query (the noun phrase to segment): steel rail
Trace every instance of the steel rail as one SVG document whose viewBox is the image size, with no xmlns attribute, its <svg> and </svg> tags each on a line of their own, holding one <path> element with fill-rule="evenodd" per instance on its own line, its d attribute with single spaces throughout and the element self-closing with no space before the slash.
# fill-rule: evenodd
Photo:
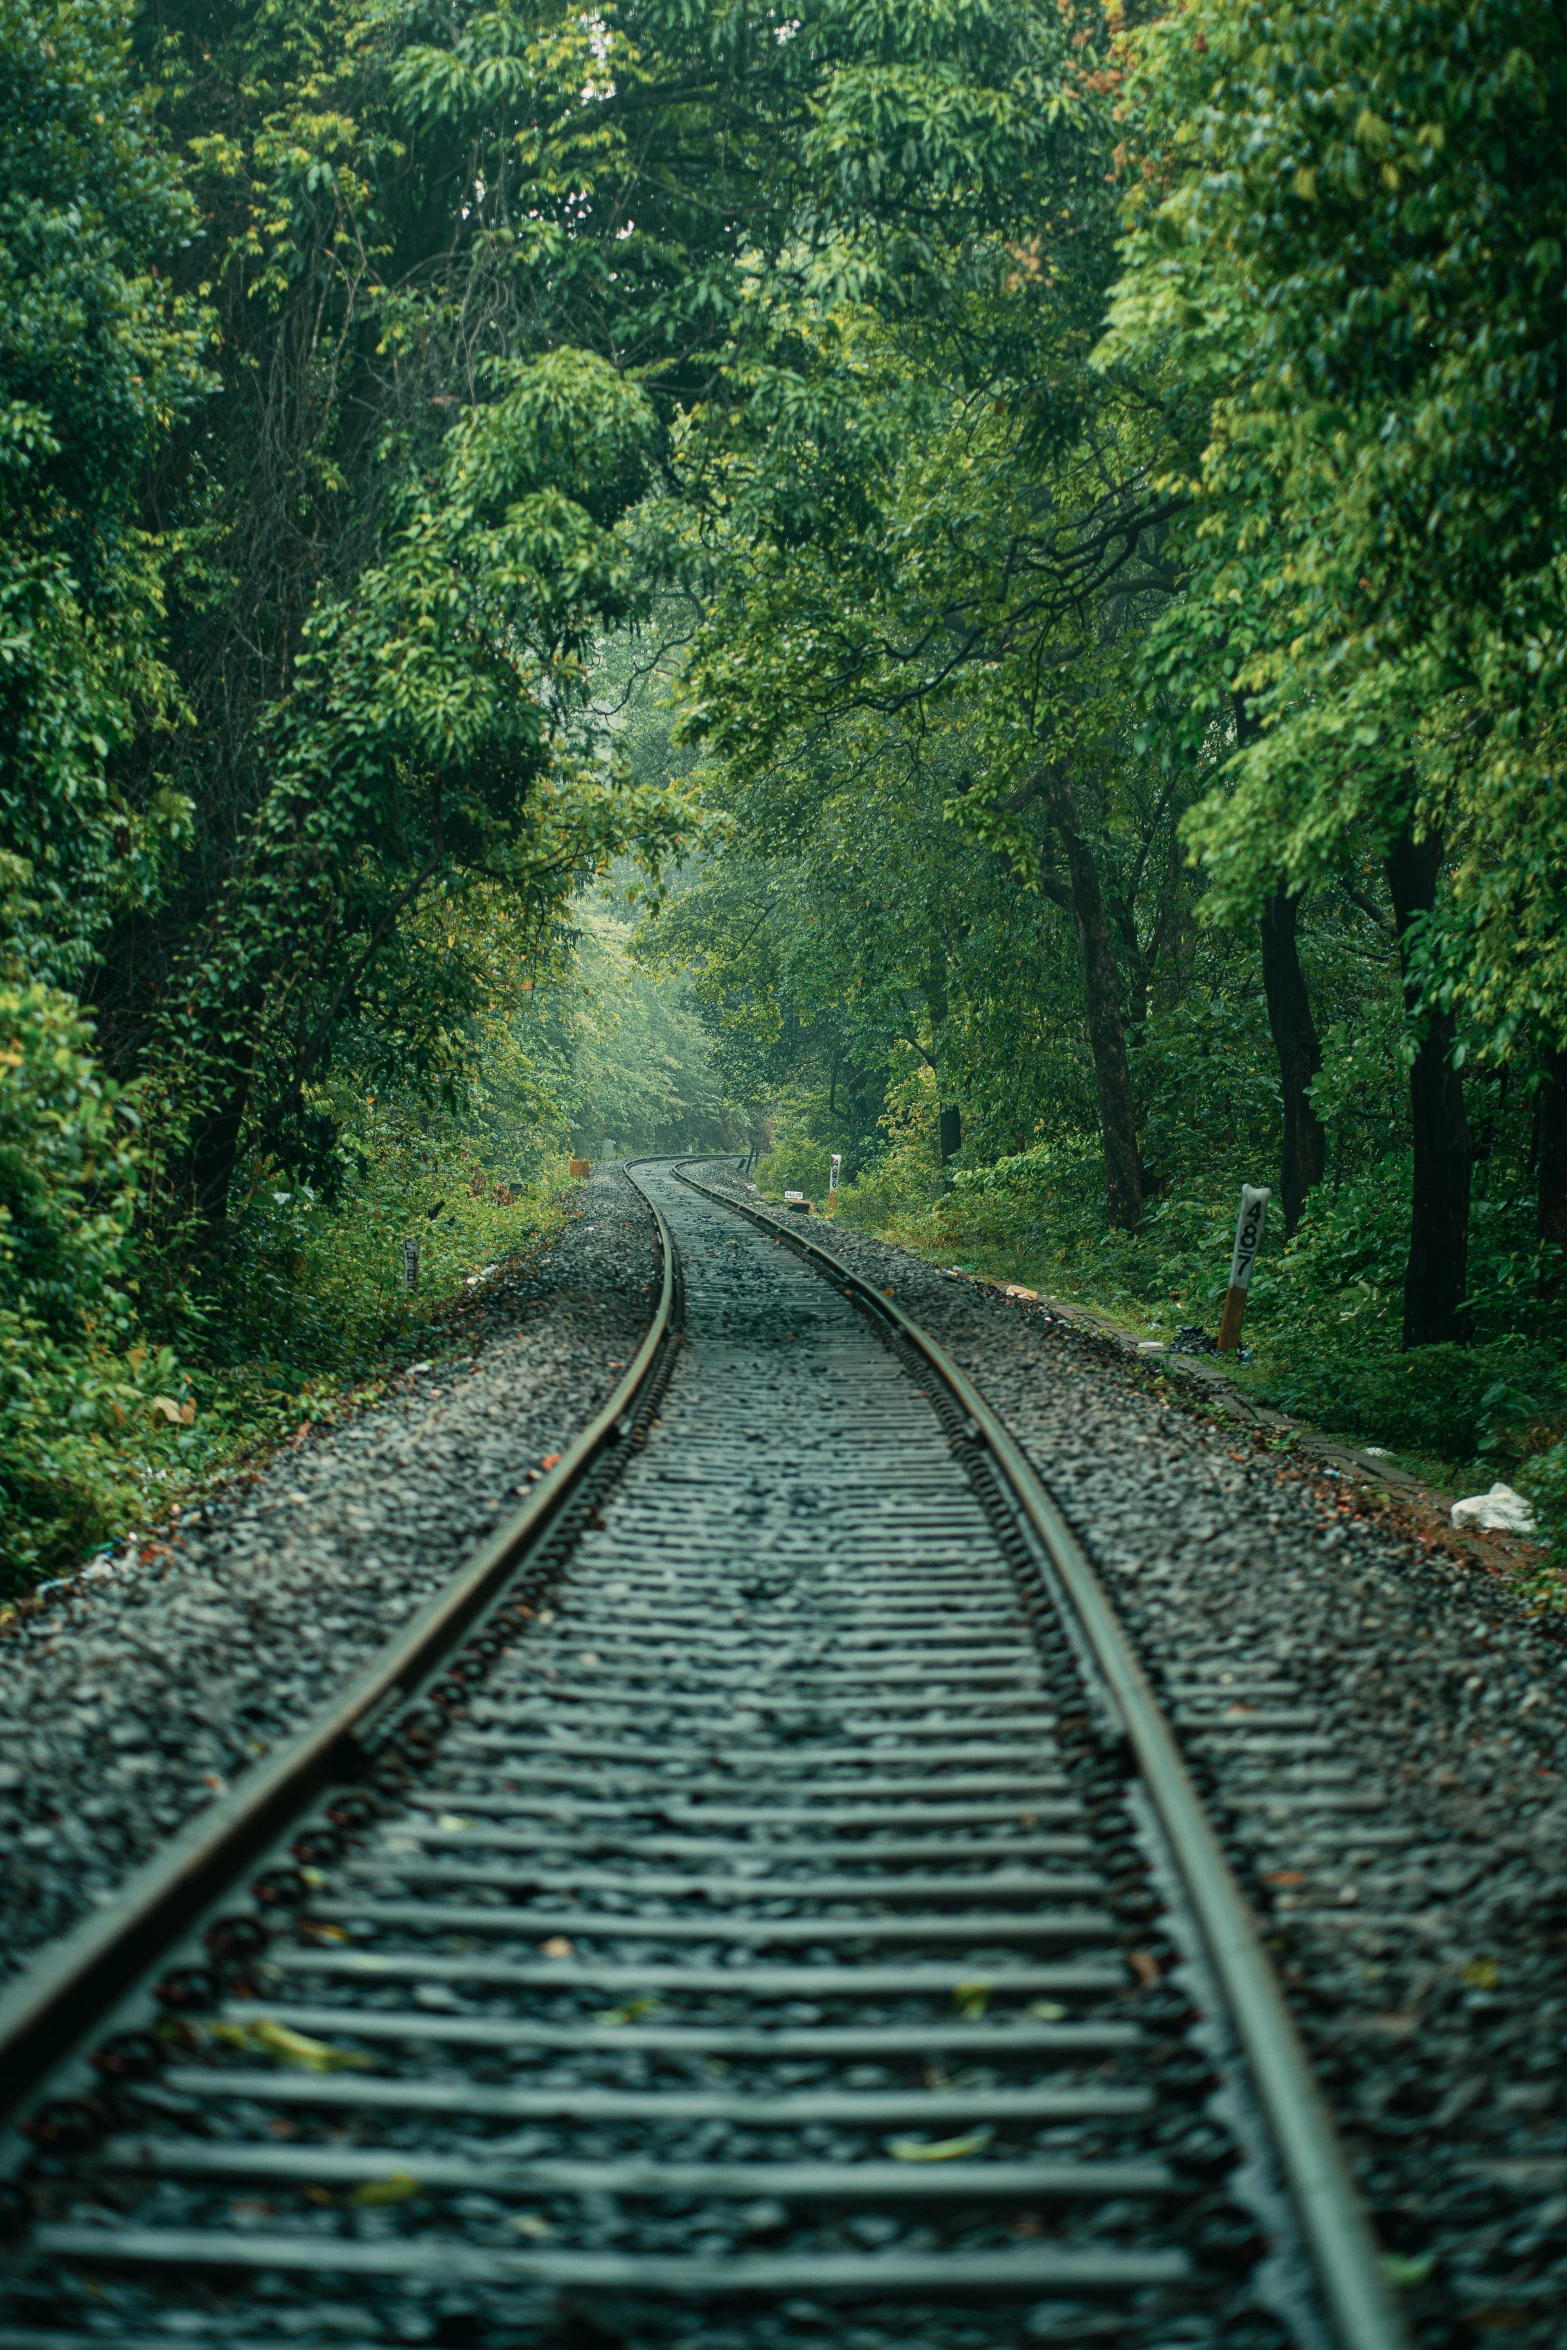
<svg viewBox="0 0 1567 2350">
<path fill-rule="evenodd" d="M 689 1159 L 672 1169 L 681 1182 L 791 1246 L 918 1353 L 965 1413 L 973 1441 L 983 1444 L 1054 1568 L 1092 1653 L 1175 1862 L 1253 2083 L 1315 2274 L 1343 2350 L 1410 2350 L 1410 2339 L 1394 2304 L 1348 2159 L 1248 1907 L 1157 1698 L 1094 1568 L 1034 1467 L 982 1393 L 934 1337 L 872 1283 L 796 1225 L 693 1179 Z"/>
<path fill-rule="evenodd" d="M 309 1725 L 245 1773 L 227 1796 L 204 1810 L 126 1882 L 115 1901 L 42 1950 L 0 1998 L 0 2126 L 97 2024 L 127 1986 L 168 1948 L 327 1786 L 353 1776 L 378 1723 L 414 1694 L 468 1631 L 529 1553 L 550 1533 L 588 1471 L 630 1428 L 628 1419 L 677 1336 L 678 1259 L 672 1236 L 658 1205 L 631 1179 L 654 1216 L 662 1257 L 662 1291 L 648 1331 L 608 1400 L 518 1509 L 481 1544 L 456 1574 Z"/>
</svg>

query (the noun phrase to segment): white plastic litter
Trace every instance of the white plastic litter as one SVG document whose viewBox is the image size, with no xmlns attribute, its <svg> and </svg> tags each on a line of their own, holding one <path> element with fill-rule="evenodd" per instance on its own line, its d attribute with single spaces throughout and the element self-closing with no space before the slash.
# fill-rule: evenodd
<svg viewBox="0 0 1567 2350">
<path fill-rule="evenodd" d="M 1366 1457 L 1377 1459 L 1384 1459 L 1392 1457 L 1390 1448 L 1372 1445 L 1362 1448 Z"/>
<path fill-rule="evenodd" d="M 1454 1526 L 1469 1524 L 1484 1530 L 1496 1530 L 1523 1534 L 1535 1532 L 1535 1518 L 1531 1506 L 1524 1497 L 1504 1483 L 1497 1481 L 1486 1494 L 1461 1499 L 1452 1506 L 1451 1519 Z"/>
</svg>

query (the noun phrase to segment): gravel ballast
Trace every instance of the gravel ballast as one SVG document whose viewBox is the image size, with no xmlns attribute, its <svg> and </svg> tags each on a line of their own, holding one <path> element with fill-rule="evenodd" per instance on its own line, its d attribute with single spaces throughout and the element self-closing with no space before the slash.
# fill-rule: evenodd
<svg viewBox="0 0 1567 2350">
<path fill-rule="evenodd" d="M 252 1477 L 236 1478 L 159 1541 L 133 1544 L 19 1611 L 0 1647 L 7 1696 L 0 1731 L 0 1832 L 9 1860 L 0 1889 L 0 1977 L 14 1973 L 41 1944 L 63 1933 L 251 1762 L 306 1723 L 516 1504 L 543 1457 L 563 1450 L 634 1353 L 656 1303 L 659 1257 L 651 1213 L 622 1172 L 606 1169 L 574 1193 L 564 1229 L 491 1277 L 461 1314 L 437 1326 L 428 1366 L 405 1375 L 375 1407 L 305 1436 Z"/>
<path fill-rule="evenodd" d="M 353 2305 L 353 2340 L 505 2350 L 795 2350 L 990 2350 L 1034 2340 L 1139 2350 L 1283 2350 L 1283 2275 L 1254 2275 L 1263 2178 L 1247 2174 L 1244 2098 L 1217 2128 L 1195 2118 L 1223 2054 L 1189 2009 L 1183 1926 L 1161 1909 L 1062 1628 L 1035 1620 L 963 1434 L 833 1285 L 717 1205 L 650 1169 L 686 1267 L 684 1333 L 554 1570 L 541 1560 L 363 1778 L 266 1861 L 253 1907 L 229 1911 L 206 1944 L 225 1976 L 191 1992 L 184 1953 L 165 1983 L 161 2066 L 134 2027 L 117 2041 L 114 2145 L 86 2162 L 68 2106 L 41 2117 L 32 2262 L 0 2305 L 48 2340 L 327 2342 L 321 2299 Z"/>
<path fill-rule="evenodd" d="M 886 1290 L 950 1350 L 1025 1444 L 1091 1554 L 1175 1721 L 1282 1974 L 1404 2295 L 1413 2340 L 1443 2350 L 1500 2335 L 1531 2350 L 1555 2350 L 1567 2291 L 1567 2118 L 1560 2092 L 1567 1985 L 1567 1705 L 1558 1635 L 1496 1577 L 1428 1549 L 1364 1485 L 1293 1457 L 1277 1438 L 1204 1418 L 1159 1368 L 1055 1314 L 840 1227 L 814 1234 Z M 77 1918 L 254 1757 L 311 1716 L 502 1516 L 543 1456 L 562 1449 L 629 1357 L 651 1310 L 656 1258 L 651 1218 L 623 1177 L 597 1177 L 565 1235 L 492 1284 L 467 1353 L 408 1380 L 380 1406 L 306 1440 L 167 1539 L 23 1615 L 4 1647 L 9 1702 L 0 1732 L 0 1815 L 13 1861 L 0 1896 L 0 1952 L 10 1969 Z"/>
<path fill-rule="evenodd" d="M 1555 2350 L 1567 2301 L 1567 2109 L 1560 2090 L 1567 2005 L 1567 1685 L 1560 1634 L 1499 1578 L 1426 1548 L 1354 1480 L 1291 1461 L 1286 1448 L 1199 1416 L 1150 1363 L 1036 1305 L 947 1272 L 883 1241 L 811 1219 L 812 1235 L 887 1290 L 951 1352 L 1019 1436 L 1086 1546 L 1175 1719 L 1286 1984 L 1423 2345 L 1475 2344 L 1495 2334 L 1532 2350 Z M 729 1167 L 692 1170 L 754 1202 Z"/>
</svg>

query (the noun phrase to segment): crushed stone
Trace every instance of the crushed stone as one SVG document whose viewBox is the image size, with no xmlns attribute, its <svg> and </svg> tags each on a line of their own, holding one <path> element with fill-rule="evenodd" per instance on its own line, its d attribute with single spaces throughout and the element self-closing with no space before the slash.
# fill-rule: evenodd
<svg viewBox="0 0 1567 2350">
<path fill-rule="evenodd" d="M 234 1477 L 160 1539 L 130 1545 L 20 1609 L 0 1644 L 7 1699 L 0 1725 L 0 1834 L 9 1862 L 0 1885 L 0 1980 L 114 1893 L 122 1878 L 281 1739 L 298 1730 L 454 1572 L 468 1551 L 511 1511 L 544 1457 L 560 1451 L 599 1405 L 639 1343 L 657 1299 L 658 1253 L 652 1216 L 622 1171 L 604 1169 L 574 1198 L 564 1227 L 488 1280 L 445 1333 L 465 1351 L 410 1367 L 382 1402 L 305 1435 L 255 1474 Z"/>
<path fill-rule="evenodd" d="M 1273 1435 L 1206 1420 L 1161 1367 L 1034 1302 L 952 1274 L 891 1244 L 838 1225 L 812 1236 L 885 1291 L 947 1348 L 1021 1440 L 1093 1560 L 1176 1726 L 1275 1960 L 1423 2345 L 1458 2346 L 1501 2331 L 1522 2350 L 1556 2350 L 1567 2293 L 1567 2107 L 1560 2095 L 1562 2037 L 1567 2030 L 1567 1694 L 1562 1625 L 1495 1573 L 1413 1536 L 1405 1519 L 1351 1477 L 1290 1456 Z M 757 1204 L 730 1167 L 691 1170 Z"/>
</svg>

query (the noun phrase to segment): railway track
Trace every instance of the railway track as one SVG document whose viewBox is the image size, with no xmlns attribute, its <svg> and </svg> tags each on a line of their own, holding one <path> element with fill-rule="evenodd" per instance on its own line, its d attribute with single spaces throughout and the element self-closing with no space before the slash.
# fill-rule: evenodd
<svg viewBox="0 0 1567 2350">
<path fill-rule="evenodd" d="M 667 1265 L 658 1317 L 619 1391 L 526 1506 L 312 1733 L 278 1756 L 0 2004 L 5 2244 L 0 2350 L 199 2344 L 704 2345 L 984 2350 L 1030 2341 L 1126 2344 L 1126 2350 L 1391 2350 L 1403 2340 L 1348 2176 L 1244 1908 L 1163 1721 L 1081 1553 L 1003 1427 L 897 1306 L 771 1220 L 646 1166 Z M 1199 1729 L 1230 1695 L 1197 1664 L 1182 1699 Z"/>
</svg>

